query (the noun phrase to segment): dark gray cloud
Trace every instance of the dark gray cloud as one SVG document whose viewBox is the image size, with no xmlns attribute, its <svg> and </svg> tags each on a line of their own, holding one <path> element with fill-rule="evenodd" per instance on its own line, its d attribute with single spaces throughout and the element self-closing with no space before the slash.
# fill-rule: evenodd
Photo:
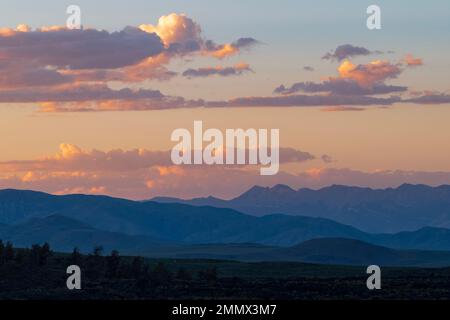
<svg viewBox="0 0 450 320">
<path fill-rule="evenodd" d="M 333 158 L 331 156 L 324 154 L 321 158 L 323 162 L 329 164 L 327 163 L 331 163 L 334 162 Z"/>
<path fill-rule="evenodd" d="M 293 163 L 307 161 L 316 159 L 316 157 L 310 153 L 308 152 L 303 151 L 291 148 L 285 148 L 281 147 L 280 150 L 280 162 L 283 163 Z"/>
<path fill-rule="evenodd" d="M 118 68 L 133 65 L 147 57 L 153 56 L 163 52 L 164 48 L 160 38 L 155 34 L 147 33 L 134 27 L 128 27 L 121 31 L 112 33 L 92 29 L 82 30 L 75 30 L 61 29 L 53 31 L 42 31 L 18 32 L 10 36 L 0 37 L 0 55 L 10 63 L 31 62 L 39 66 L 75 69 L 107 69 Z"/>
<path fill-rule="evenodd" d="M 313 67 L 309 66 L 304 66 L 303 69 L 304 71 L 308 71 L 311 72 L 315 70 Z"/>
<path fill-rule="evenodd" d="M 330 52 L 326 54 L 322 57 L 322 59 L 329 60 L 334 60 L 341 61 L 347 58 L 355 56 L 364 56 L 372 54 L 380 54 L 383 52 L 377 51 L 371 51 L 363 47 L 354 46 L 350 44 L 345 44 L 337 47 L 334 51 L 335 52 Z"/>
<path fill-rule="evenodd" d="M 240 38 L 236 41 L 232 43 L 232 47 L 233 46 L 240 49 L 250 47 L 259 44 L 259 41 L 258 41 L 253 38 L 249 37 L 244 37 L 246 38 Z"/>
</svg>

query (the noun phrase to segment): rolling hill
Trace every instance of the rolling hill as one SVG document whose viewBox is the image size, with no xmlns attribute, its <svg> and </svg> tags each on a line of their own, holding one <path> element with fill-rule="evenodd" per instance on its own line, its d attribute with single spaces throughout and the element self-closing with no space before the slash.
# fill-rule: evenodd
<svg viewBox="0 0 450 320">
<path fill-rule="evenodd" d="M 78 221 L 63 216 L 55 215 L 43 218 L 33 218 L 26 222 L 10 226 L 4 225 L 0 226 L 0 237 L 4 242 L 9 241 L 20 247 L 29 247 L 34 244 L 42 244 L 46 242 L 50 244 L 53 249 L 63 252 L 70 252 L 76 247 L 82 252 L 91 252 L 94 247 L 98 246 L 102 246 L 107 253 L 113 250 L 119 250 L 125 252 L 139 251 L 150 246 L 162 244 L 161 242 L 150 237 L 146 236 L 134 236 L 113 232 L 98 230 Z"/>
<path fill-rule="evenodd" d="M 62 252 L 71 252 L 75 246 L 85 253 L 91 252 L 95 246 L 103 246 L 105 254 L 115 249 L 126 255 L 140 255 L 155 258 L 230 260 L 252 262 L 274 261 L 283 262 L 304 262 L 322 264 L 349 265 L 367 265 L 376 264 L 382 266 L 408 266 L 435 267 L 450 266 L 450 252 L 407 250 L 398 250 L 367 243 L 359 240 L 338 238 L 321 238 L 305 241 L 297 245 L 289 247 L 281 247 L 247 243 L 187 244 L 162 242 L 146 236 L 132 236 L 120 233 L 97 230 L 85 224 L 63 216 L 54 215 L 44 218 L 32 218 L 27 222 L 9 226 L 0 226 L 0 238 L 4 241 L 10 241 L 20 247 L 29 247 L 33 244 L 41 244 L 47 241 L 53 249 Z"/>
<path fill-rule="evenodd" d="M 249 244 L 226 244 L 151 246 L 139 254 L 152 257 L 184 259 L 199 259 L 232 260 L 250 262 L 303 262 L 319 264 L 348 265 L 359 265 L 366 266 L 374 264 L 381 266 L 424 267 L 437 267 L 450 266 L 450 252 L 438 251 L 397 250 L 371 244 L 357 240 L 337 238 L 320 238 L 306 241 L 298 245 L 287 248 Z"/>
</svg>

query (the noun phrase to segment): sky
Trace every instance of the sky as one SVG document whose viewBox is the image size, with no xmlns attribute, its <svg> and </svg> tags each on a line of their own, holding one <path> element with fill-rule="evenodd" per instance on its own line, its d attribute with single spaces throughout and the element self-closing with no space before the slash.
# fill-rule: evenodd
<svg viewBox="0 0 450 320">
<path fill-rule="evenodd" d="M 376 188 L 395 187 L 403 183 L 450 184 L 450 81 L 448 77 L 450 69 L 450 2 L 372 1 L 187 1 L 10 1 L 0 0 L 0 136 L 0 188 L 32 189 L 58 194 L 76 193 L 103 194 L 134 199 L 146 199 L 158 196 L 195 197 L 212 195 L 225 198 L 234 197 L 254 185 L 287 184 L 294 188 L 318 188 L 334 184 L 366 186 Z M 280 172 L 273 176 L 260 176 L 256 166 L 174 166 L 170 159 L 171 133 L 178 128 L 192 129 L 194 120 L 202 120 L 205 127 L 223 130 L 230 128 L 279 129 L 282 152 Z M 80 7 L 83 30 L 66 29 L 66 8 L 74 3 Z M 381 8 L 382 30 L 368 30 L 366 8 L 373 3 Z"/>
</svg>

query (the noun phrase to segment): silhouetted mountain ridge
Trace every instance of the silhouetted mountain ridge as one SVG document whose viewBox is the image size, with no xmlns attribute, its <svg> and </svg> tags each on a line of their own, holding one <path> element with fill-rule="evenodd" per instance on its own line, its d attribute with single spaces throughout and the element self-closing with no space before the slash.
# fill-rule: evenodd
<svg viewBox="0 0 450 320">
<path fill-rule="evenodd" d="M 224 208 L 231 208 L 247 214 L 258 216 L 277 213 L 325 218 L 356 227 L 364 231 L 381 233 L 388 232 L 412 231 L 428 226 L 450 228 L 450 185 L 434 186 L 403 184 L 397 188 L 375 189 L 338 185 L 334 185 L 317 190 L 307 189 L 294 190 L 287 186 L 278 185 L 272 188 L 256 186 L 239 196 L 230 200 L 224 200 L 213 198 L 201 198 L 189 200 L 183 200 L 154 198 L 154 201 L 165 202 L 175 202 L 200 206 L 210 206 Z"/>
<path fill-rule="evenodd" d="M 67 248 L 79 242 L 85 247 L 97 245 L 135 250 L 141 248 L 135 244 L 141 241 L 143 250 L 149 244 L 163 245 L 177 243 L 188 245 L 200 244 L 249 243 L 271 246 L 290 247 L 311 239 L 324 238 L 342 238 L 358 240 L 377 245 L 398 249 L 450 250 L 450 230 L 430 227 L 411 232 L 404 232 L 393 234 L 371 234 L 350 226 L 324 218 L 275 214 L 259 217 L 243 214 L 235 210 L 205 206 L 201 207 L 175 203 L 139 202 L 103 196 L 70 195 L 58 196 L 27 191 L 9 191 L 0 191 L 0 223 L 7 223 L 9 226 L 0 226 L 0 238 L 18 241 L 22 244 L 32 244 L 32 241 L 56 241 Z M 291 193 L 290 189 L 280 188 L 277 191 Z M 336 191 L 340 187 L 331 187 Z M 91 240 L 83 242 L 84 238 Z M 119 239 L 123 242 L 113 242 Z"/>
</svg>

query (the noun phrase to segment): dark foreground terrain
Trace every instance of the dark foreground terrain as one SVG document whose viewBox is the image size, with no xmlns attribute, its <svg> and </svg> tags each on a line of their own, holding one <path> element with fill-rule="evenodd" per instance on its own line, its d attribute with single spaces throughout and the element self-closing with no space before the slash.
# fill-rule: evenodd
<svg viewBox="0 0 450 320">
<path fill-rule="evenodd" d="M 450 268 L 440 269 L 410 268 L 382 268 L 382 290 L 372 291 L 367 290 L 365 267 L 321 265 L 281 262 L 253 263 L 212 260 L 159 260 L 136 257 L 122 257 L 116 252 L 103 256 L 101 248 L 97 248 L 91 255 L 80 255 L 76 250 L 71 254 L 53 253 L 47 245 L 39 246 L 35 245 L 30 249 L 15 249 L 9 244 L 0 243 L 0 299 L 7 299 L 450 299 Z M 73 264 L 80 265 L 82 272 L 82 289 L 71 291 L 66 288 L 67 267 Z"/>
</svg>

